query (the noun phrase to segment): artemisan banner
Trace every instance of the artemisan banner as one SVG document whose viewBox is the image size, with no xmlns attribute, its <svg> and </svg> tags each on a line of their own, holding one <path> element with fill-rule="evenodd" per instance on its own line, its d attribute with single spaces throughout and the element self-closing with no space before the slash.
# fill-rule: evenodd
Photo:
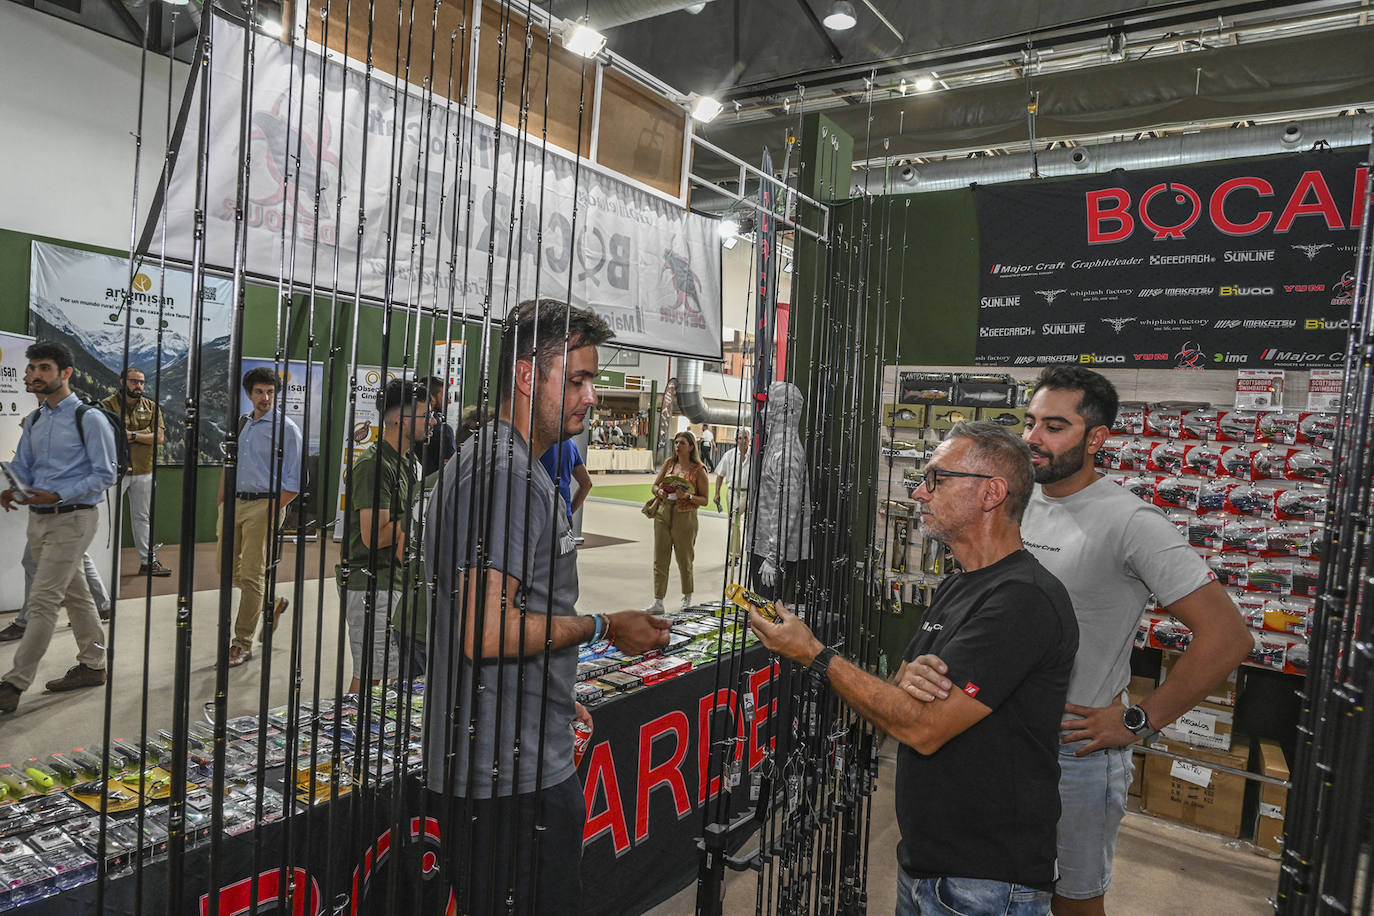
<svg viewBox="0 0 1374 916">
<path fill-rule="evenodd" d="M 1359 151 L 1324 151 L 1261 160 L 1098 175 L 1080 180 L 976 188 L 981 270 L 977 362 L 984 365 L 1043 365 L 1057 363 L 1139 368 L 1311 368 L 1343 365 L 1352 299 L 1357 234 L 1363 215 L 1366 172 Z"/>
<path fill-rule="evenodd" d="M 37 242 L 32 242 L 30 285 L 30 330 L 36 338 L 61 341 L 71 349 L 75 363 L 71 386 L 80 395 L 98 401 L 118 389 L 127 346 L 128 366 L 143 369 L 147 382 L 144 396 L 157 399 L 164 415 L 165 438 L 157 459 L 162 464 L 181 464 L 184 453 L 188 356 L 191 338 L 192 282 L 190 272 L 142 264 L 130 281 L 128 259 Z M 229 383 L 228 366 L 232 284 L 227 280 L 205 277 L 199 374 L 201 380 L 199 464 L 220 464 L 223 460 L 221 446 L 228 420 L 229 398 L 238 386 Z"/>
<path fill-rule="evenodd" d="M 352 294 L 355 284 L 363 297 L 447 311 L 451 299 L 457 312 L 479 319 L 488 309 L 497 321 L 517 302 L 538 295 L 567 299 L 570 274 L 572 303 L 593 309 L 612 325 L 619 345 L 718 359 L 721 353 L 721 254 L 714 221 L 687 212 L 674 203 L 607 176 L 530 136 L 520 137 L 496 129 L 413 93 L 398 99 L 396 91 L 332 60 L 322 65 L 321 58 L 275 41 L 259 40 L 249 109 L 251 162 L 245 217 L 247 270 L 275 278 L 294 249 L 294 281 Z M 233 264 L 244 31 L 217 17 L 213 37 L 205 242 L 207 264 Z M 190 261 L 194 231 L 197 131 L 192 123 L 180 138 L 178 161 L 167 194 L 168 255 Z M 523 207 L 511 238 L 513 200 Z M 316 218 L 315 188 L 321 188 Z"/>
</svg>

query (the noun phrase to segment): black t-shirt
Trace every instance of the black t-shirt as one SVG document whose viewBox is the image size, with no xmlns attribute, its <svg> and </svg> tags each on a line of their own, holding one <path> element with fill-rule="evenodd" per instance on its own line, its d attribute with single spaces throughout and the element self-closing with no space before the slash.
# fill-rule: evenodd
<svg viewBox="0 0 1374 916">
<path fill-rule="evenodd" d="M 1079 634 L 1069 597 L 1062 585 L 1023 549 L 988 567 L 955 575 L 942 584 L 903 658 L 907 660 L 932 652 L 948 663 L 953 689 L 962 690 L 990 708 L 992 713 L 927 757 L 902 744 L 897 757 L 896 812 L 902 839 L 897 852 L 900 866 L 913 877 L 958 877 L 991 879 L 1051 890 L 1056 876 L 1056 825 L 1060 814 L 1058 752 L 1059 729 Z"/>
</svg>

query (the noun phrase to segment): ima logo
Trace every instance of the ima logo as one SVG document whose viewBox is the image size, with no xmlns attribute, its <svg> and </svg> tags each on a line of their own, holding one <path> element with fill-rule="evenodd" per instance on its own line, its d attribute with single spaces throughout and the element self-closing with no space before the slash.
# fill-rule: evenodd
<svg viewBox="0 0 1374 916">
<path fill-rule="evenodd" d="M 964 692 L 971 697 L 976 697 L 980 690 L 979 686 L 970 681 L 963 689 Z"/>
<path fill-rule="evenodd" d="M 152 288 L 152 280 L 145 274 L 140 272 L 135 275 L 132 280 L 131 285 L 136 292 L 146 293 Z"/>
</svg>

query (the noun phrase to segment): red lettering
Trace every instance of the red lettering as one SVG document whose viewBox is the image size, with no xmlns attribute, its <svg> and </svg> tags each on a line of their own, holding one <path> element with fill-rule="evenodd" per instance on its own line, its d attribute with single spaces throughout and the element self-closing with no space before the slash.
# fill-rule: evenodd
<svg viewBox="0 0 1374 916">
<path fill-rule="evenodd" d="M 675 810 L 679 819 L 691 811 L 691 802 L 680 767 L 686 755 L 689 738 L 690 722 L 683 712 L 675 710 L 641 726 L 640 732 L 635 834 L 636 842 L 644 841 L 648 832 L 650 795 L 655 787 L 666 784 L 672 789 Z M 668 760 L 658 765 L 651 765 L 652 747 L 655 740 L 669 734 L 675 736 L 673 750 Z"/>
<path fill-rule="evenodd" d="M 748 687 L 755 700 L 755 716 L 750 726 L 749 741 L 749 754 L 748 769 L 752 770 L 764 761 L 765 749 L 759 744 L 759 733 L 761 728 L 771 715 L 776 713 L 776 696 L 766 704 L 760 701 L 760 689 L 780 673 L 779 665 L 775 663 L 768 668 L 754 672 L 749 676 Z M 769 750 L 776 746 L 776 736 L 770 736 L 768 743 Z"/>
<path fill-rule="evenodd" d="M 318 885 L 303 868 L 297 867 L 291 870 L 290 889 L 288 893 L 288 905 L 293 916 L 319 913 L 322 902 Z M 219 913 L 223 916 L 237 916 L 250 910 L 254 905 L 252 890 L 254 879 L 249 877 L 225 886 L 219 892 Z M 256 880 L 257 888 L 256 903 L 261 904 L 270 902 L 275 903 L 280 891 L 281 874 L 279 868 L 259 873 Z M 209 894 L 204 894 L 200 900 L 200 913 L 205 916 L 209 913 Z M 302 891 L 309 884 L 309 902 Z"/>
<path fill-rule="evenodd" d="M 1350 221 L 1349 225 L 1353 228 L 1362 224 L 1366 206 L 1370 195 L 1364 193 L 1369 177 L 1369 167 L 1360 167 L 1356 170 Z"/>
<path fill-rule="evenodd" d="M 615 853 L 618 857 L 631 847 L 613 759 L 609 742 L 603 741 L 594 746 L 584 787 L 584 803 L 589 814 L 584 827 L 584 846 L 607 831 L 611 833 Z M 590 814 L 599 789 L 603 789 L 607 800 L 605 810 L 594 815 Z"/>
<path fill-rule="evenodd" d="M 1285 233 L 1289 231 L 1295 219 L 1301 216 L 1320 215 L 1324 217 L 1327 228 L 1333 230 L 1345 228 L 1332 196 L 1321 171 L 1313 170 L 1303 173 L 1275 227 L 1275 233 Z M 1316 200 L 1310 204 L 1305 202 L 1309 193 L 1315 194 Z"/>
<path fill-rule="evenodd" d="M 1252 177 L 1242 177 L 1229 180 L 1218 186 L 1211 196 L 1209 203 L 1209 211 L 1212 222 L 1221 232 L 1234 236 L 1241 236 L 1254 234 L 1262 230 L 1272 218 L 1272 211 L 1266 210 L 1259 211 L 1254 219 L 1245 223 L 1234 223 L 1225 214 L 1226 199 L 1232 192 L 1243 188 L 1253 190 L 1261 197 L 1273 197 L 1273 186 L 1264 179 Z"/>
<path fill-rule="evenodd" d="M 1089 244 L 1098 244 L 1120 242 L 1130 237 L 1134 229 L 1134 222 L 1128 211 L 1131 203 L 1130 194 L 1123 189 L 1113 188 L 1088 192 L 1086 196 L 1088 239 Z M 1116 228 L 1109 230 L 1103 227 L 1104 222 L 1115 222 Z"/>
<path fill-rule="evenodd" d="M 728 709 L 731 715 L 731 723 L 735 721 L 737 695 L 733 689 L 722 688 L 717 690 L 714 698 L 710 696 L 703 697 L 699 704 L 698 735 L 698 764 L 699 786 L 698 802 L 703 803 L 710 797 L 715 797 L 720 790 L 720 776 L 710 778 L 708 795 L 708 777 L 710 769 L 710 752 L 714 734 L 712 729 L 713 713 L 723 707 Z"/>
<path fill-rule="evenodd" d="M 1155 240 L 1163 240 L 1167 238 L 1183 239 L 1185 231 L 1197 221 L 1201 212 L 1201 200 L 1197 192 L 1189 186 L 1174 182 L 1169 182 L 1156 185 L 1147 190 L 1140 200 L 1137 211 L 1141 223 L 1153 231 Z M 1165 226 L 1152 220 L 1148 212 L 1149 205 L 1154 197 L 1167 191 L 1175 193 L 1174 202 L 1181 206 L 1186 200 L 1191 206 L 1191 211 L 1188 217 L 1182 222 L 1172 226 Z"/>
</svg>

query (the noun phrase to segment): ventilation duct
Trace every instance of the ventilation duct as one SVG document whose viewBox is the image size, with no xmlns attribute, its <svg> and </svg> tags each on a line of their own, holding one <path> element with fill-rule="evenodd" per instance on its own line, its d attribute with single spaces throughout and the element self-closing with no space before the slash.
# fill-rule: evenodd
<svg viewBox="0 0 1374 916">
<path fill-rule="evenodd" d="M 738 407 L 712 407 L 707 405 L 701 391 L 702 362 L 698 359 L 690 359 L 684 358 L 679 361 L 677 396 L 679 409 L 692 423 L 716 426 L 736 426 L 741 420 L 741 416 L 748 422 L 749 414 L 747 405 L 742 415 Z"/>
<path fill-rule="evenodd" d="M 1369 144 L 1374 115 L 1357 115 L 1243 127 L 1206 129 L 1200 132 L 1043 151 L 1036 156 L 1040 178 L 1104 173 L 1117 169 L 1136 170 L 1292 152 L 1323 142 L 1334 148 Z M 878 167 L 867 172 L 867 191 L 872 194 L 921 192 L 958 189 L 974 183 L 989 184 L 1031 179 L 1032 161 L 1029 151 L 999 156 L 944 160 L 925 164 L 917 163 L 887 170 Z M 863 173 L 856 173 L 853 193 L 857 197 L 865 188 Z"/>
<path fill-rule="evenodd" d="M 590 26 L 601 31 L 679 11 L 699 12 L 709 0 L 629 0 L 556 0 L 551 5 L 551 13 L 559 18 L 576 21 L 586 17 Z"/>
</svg>

